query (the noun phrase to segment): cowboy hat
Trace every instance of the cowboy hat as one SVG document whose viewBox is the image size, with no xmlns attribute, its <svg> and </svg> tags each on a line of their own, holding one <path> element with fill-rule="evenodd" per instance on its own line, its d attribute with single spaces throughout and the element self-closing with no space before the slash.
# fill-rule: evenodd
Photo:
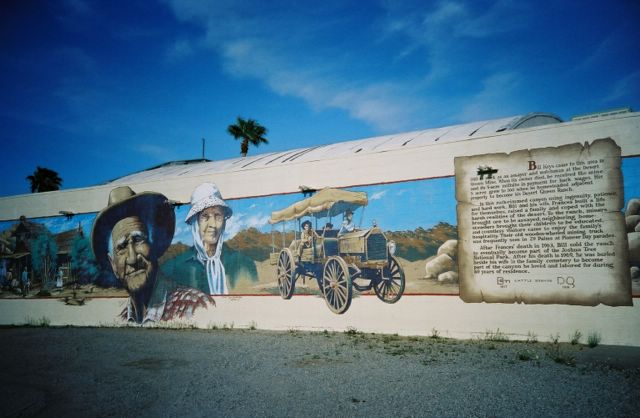
<svg viewBox="0 0 640 418">
<path fill-rule="evenodd" d="M 197 186 L 192 195 L 191 200 L 191 207 L 185 219 L 186 224 L 191 224 L 192 218 L 206 208 L 217 206 L 223 207 L 225 211 L 225 220 L 231 217 L 233 213 L 232 209 L 225 203 L 219 190 L 215 184 L 211 183 L 203 183 Z"/>
<path fill-rule="evenodd" d="M 154 192 L 143 192 L 136 194 L 129 186 L 122 186 L 113 189 L 110 193 L 107 206 L 99 212 L 93 224 L 91 236 L 93 251 L 97 261 L 103 266 L 109 266 L 107 255 L 109 247 L 108 243 L 114 225 L 121 220 L 128 217 L 138 217 L 147 228 L 151 249 L 156 258 L 161 256 L 167 249 L 171 243 L 175 228 L 175 214 L 172 206 L 164 195 Z"/>
</svg>

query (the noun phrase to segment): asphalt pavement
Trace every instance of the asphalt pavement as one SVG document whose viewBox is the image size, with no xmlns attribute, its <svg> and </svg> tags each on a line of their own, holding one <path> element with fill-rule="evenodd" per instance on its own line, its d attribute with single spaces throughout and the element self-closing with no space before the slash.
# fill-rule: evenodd
<svg viewBox="0 0 640 418">
<path fill-rule="evenodd" d="M 274 332 L 255 330 L 180 330 L 125 328 L 1 328 L 0 371 L 0 416 L 301 416 L 505 416 L 638 416 L 640 412 L 640 347 L 599 346 L 592 348 L 582 345 L 500 341 L 489 339 L 463 341 L 438 338 L 365 334 L 352 330 L 346 333 Z"/>
</svg>

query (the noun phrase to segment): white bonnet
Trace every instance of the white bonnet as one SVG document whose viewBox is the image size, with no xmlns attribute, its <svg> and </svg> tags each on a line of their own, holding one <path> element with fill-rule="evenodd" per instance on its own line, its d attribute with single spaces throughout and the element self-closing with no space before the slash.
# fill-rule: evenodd
<svg viewBox="0 0 640 418">
<path fill-rule="evenodd" d="M 232 209 L 224 201 L 219 190 L 215 184 L 211 183 L 201 183 L 193 192 L 191 198 L 191 207 L 185 219 L 186 223 L 190 224 L 193 216 L 194 216 L 206 208 L 217 206 L 223 207 L 225 211 L 225 220 L 231 217 L 233 213 Z"/>
</svg>

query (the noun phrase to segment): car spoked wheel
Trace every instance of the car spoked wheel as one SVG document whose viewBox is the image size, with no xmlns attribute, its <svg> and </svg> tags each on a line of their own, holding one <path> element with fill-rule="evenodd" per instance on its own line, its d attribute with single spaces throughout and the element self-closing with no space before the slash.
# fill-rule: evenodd
<svg viewBox="0 0 640 418">
<path fill-rule="evenodd" d="M 341 258 L 333 256 L 326 261 L 323 271 L 322 282 L 322 289 L 325 300 L 328 306 L 334 313 L 341 314 L 347 311 L 350 305 L 352 298 L 352 282 L 348 267 L 344 260 Z"/>
<path fill-rule="evenodd" d="M 398 261 L 394 256 L 389 256 L 388 265 L 382 269 L 380 277 L 374 282 L 374 291 L 379 299 L 387 303 L 396 303 L 401 297 L 405 288 L 405 276 L 403 270 Z"/>
<path fill-rule="evenodd" d="M 280 251 L 277 266 L 277 277 L 279 290 L 280 294 L 283 299 L 290 299 L 294 293 L 296 276 L 293 255 L 290 249 L 286 248 Z"/>
</svg>

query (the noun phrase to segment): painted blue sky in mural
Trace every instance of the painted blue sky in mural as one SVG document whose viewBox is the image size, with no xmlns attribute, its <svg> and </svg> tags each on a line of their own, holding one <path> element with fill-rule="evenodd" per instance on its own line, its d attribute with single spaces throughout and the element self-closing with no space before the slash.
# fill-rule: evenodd
<svg viewBox="0 0 640 418">
<path fill-rule="evenodd" d="M 640 173 L 640 158 L 636 157 L 634 158 L 624 158 L 621 165 L 623 176 L 624 199 L 624 204 L 623 208 L 626 208 L 628 201 L 633 198 L 640 198 L 640 178 L 637 173 Z"/>
<path fill-rule="evenodd" d="M 440 222 L 446 222 L 452 225 L 456 225 L 454 178 L 442 178 L 444 179 L 422 180 L 390 184 L 358 187 L 349 190 L 367 192 L 369 203 L 364 210 L 357 209 L 354 219 L 355 223 L 367 228 L 375 220 L 381 228 L 391 231 L 414 230 L 418 227 L 430 228 Z M 282 209 L 300 200 L 301 194 L 294 194 L 232 200 L 226 201 L 233 209 L 233 215 L 227 222 L 224 239 L 230 239 L 240 231 L 252 227 L 264 232 L 270 232 L 273 228 L 268 222 L 272 211 Z M 95 214 L 83 214 L 67 219 L 63 216 L 30 220 L 45 225 L 50 232 L 58 233 L 77 228 L 81 225 L 86 237 L 90 236 Z M 189 210 L 189 204 L 176 209 L 176 230 L 172 241 L 192 245 L 192 236 L 190 227 L 184 221 Z M 15 221 L 0 223 L 0 232 L 14 225 Z M 336 228 L 342 223 L 342 217 L 333 217 L 332 222 Z M 295 222 L 288 222 L 287 229 L 296 227 Z M 325 223 L 330 219 L 323 218 Z"/>
<path fill-rule="evenodd" d="M 414 230 L 420 226 L 426 229 L 430 228 L 440 222 L 446 222 L 452 225 L 456 225 L 454 178 L 436 179 L 352 188 L 347 190 L 367 192 L 369 203 L 365 208 L 356 210 L 354 220 L 357 225 L 362 221 L 362 227 L 368 227 L 375 220 L 382 229 L 391 231 Z M 240 231 L 252 227 L 264 232 L 272 232 L 272 226 L 268 222 L 272 211 L 280 210 L 302 199 L 301 194 L 280 195 L 226 201 L 233 209 L 233 215 L 227 222 L 225 238 L 230 239 Z M 183 222 L 188 210 L 188 205 L 178 209 L 176 216 L 176 233 L 173 241 L 191 244 L 192 240 L 189 226 Z M 333 217 L 332 222 L 335 227 L 339 227 L 342 221 L 342 217 Z M 289 222 L 285 228 L 289 229 L 296 227 L 295 222 Z M 275 228 L 276 232 L 281 230 L 281 224 Z M 329 221 L 328 217 L 322 219 L 325 223 Z M 325 225 L 318 222 L 318 227 Z"/>
<path fill-rule="evenodd" d="M 0 3 L 0 144 L 3 150 L 0 196 L 30 192 L 25 178 L 39 165 L 59 171 L 65 188 L 89 186 L 171 160 L 201 157 L 201 137 L 207 140 L 206 158 L 223 159 L 239 156 L 239 144 L 226 134 L 226 127 L 239 115 L 254 118 L 269 128 L 270 145 L 249 152 L 266 152 L 538 111 L 554 112 L 566 120 L 576 114 L 626 106 L 640 108 L 640 4 L 636 1 L 491 1 L 451 0 L 429 1 L 330 1 L 142 0 L 122 1 L 54 0 L 44 2 L 6 1 Z"/>
<path fill-rule="evenodd" d="M 426 229 L 434 226 L 439 222 L 445 222 L 456 226 L 456 205 L 453 178 L 446 178 L 351 188 L 347 190 L 366 192 L 370 203 L 365 208 L 356 210 L 353 221 L 358 225 L 362 220 L 362 227 L 370 227 L 374 219 L 383 230 L 392 231 L 413 230 L 420 226 Z M 231 238 L 241 230 L 253 227 L 263 232 L 271 232 L 272 226 L 268 223 L 272 211 L 282 209 L 300 200 L 302 195 L 296 194 L 234 200 L 228 202 L 233 209 L 234 214 L 227 222 L 226 237 Z M 185 228 L 180 235 L 176 234 L 175 241 L 181 237 L 191 240 L 191 233 Z M 336 228 L 342 223 L 342 217 L 334 217 L 331 221 Z M 294 228 L 295 222 L 288 222 L 287 229 Z M 328 222 L 329 218 L 322 218 L 323 222 Z M 280 231 L 281 225 L 274 230 Z M 427 210 L 420 210 L 423 208 L 434 208 Z M 324 225 L 318 222 L 318 227 Z"/>
</svg>

